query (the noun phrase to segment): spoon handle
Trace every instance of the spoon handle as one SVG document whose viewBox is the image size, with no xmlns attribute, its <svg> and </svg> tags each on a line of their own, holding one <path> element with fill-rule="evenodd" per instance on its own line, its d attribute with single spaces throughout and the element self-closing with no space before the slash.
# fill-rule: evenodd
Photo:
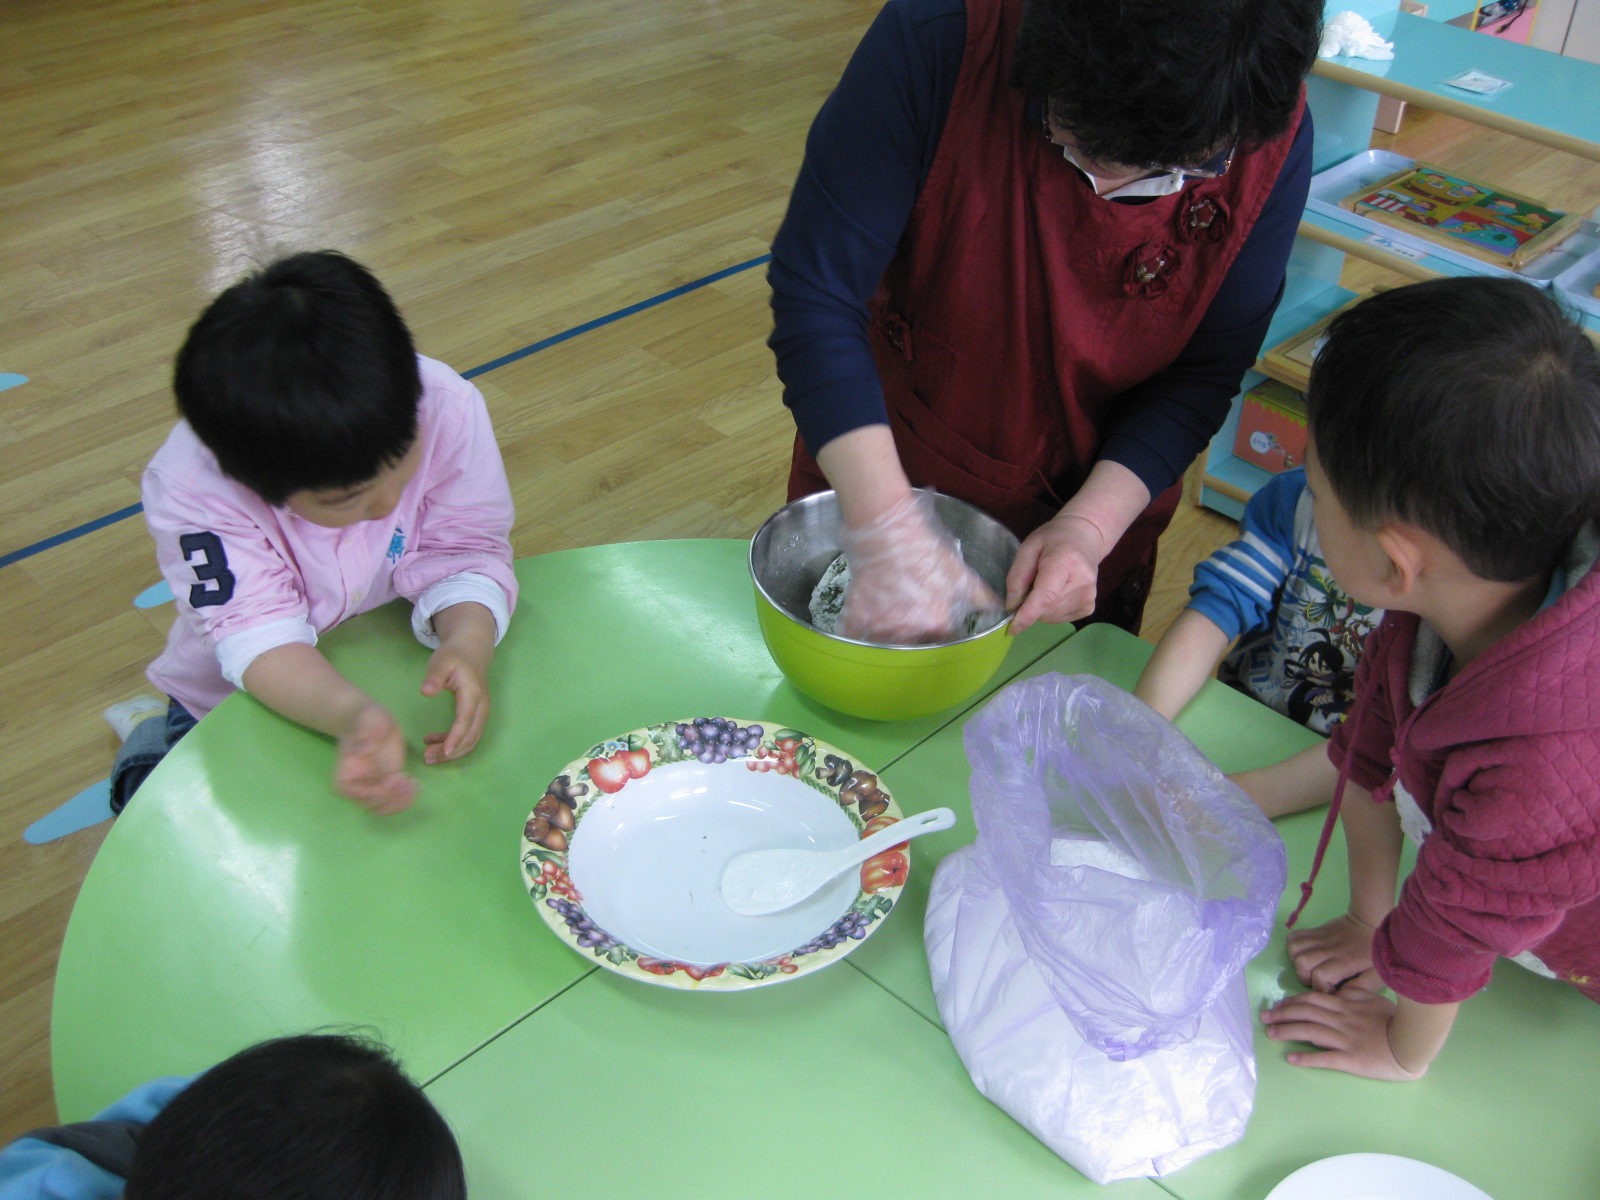
<svg viewBox="0 0 1600 1200">
<path fill-rule="evenodd" d="M 859 841 L 839 864 L 839 871 L 863 862 L 884 850 L 920 835 L 944 830 L 953 826 L 957 816 L 950 808 L 938 808 L 920 813 L 897 822 Z"/>
</svg>

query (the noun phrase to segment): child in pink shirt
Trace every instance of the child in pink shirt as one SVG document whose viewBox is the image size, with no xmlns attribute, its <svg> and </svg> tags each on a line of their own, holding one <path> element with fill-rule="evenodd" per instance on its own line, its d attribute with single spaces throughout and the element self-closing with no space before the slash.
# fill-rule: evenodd
<svg viewBox="0 0 1600 1200">
<path fill-rule="evenodd" d="M 412 602 L 413 632 L 433 651 L 421 685 L 424 695 L 452 692 L 456 714 L 449 731 L 426 735 L 424 761 L 433 764 L 467 755 L 479 740 L 489 708 L 486 672 L 518 597 L 509 541 L 514 506 L 482 395 L 446 365 L 417 356 L 402 318 L 376 278 L 352 260 L 327 251 L 294 255 L 251 275 L 219 295 L 192 327 L 178 356 L 174 386 L 182 419 L 144 472 L 143 499 L 160 566 L 177 599 L 178 617 L 148 677 L 171 698 L 166 721 L 148 720 L 133 728 L 113 774 L 113 804 L 119 809 L 172 743 L 237 687 L 292 720 L 338 739 L 335 787 L 380 813 L 399 811 L 413 800 L 417 784 L 404 770 L 407 744 L 392 714 L 334 669 L 316 647 L 319 633 L 400 596 Z"/>
</svg>

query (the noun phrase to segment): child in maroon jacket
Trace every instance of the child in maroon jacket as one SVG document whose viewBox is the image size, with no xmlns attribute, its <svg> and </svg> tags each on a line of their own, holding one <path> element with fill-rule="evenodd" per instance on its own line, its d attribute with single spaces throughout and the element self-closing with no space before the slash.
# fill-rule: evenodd
<svg viewBox="0 0 1600 1200">
<path fill-rule="evenodd" d="M 1460 1002 L 1481 989 L 1500 955 L 1574 985 L 1600 1002 L 1600 586 L 1594 518 L 1600 505 L 1600 354 L 1546 292 L 1511 279 L 1446 278 L 1378 294 L 1335 320 L 1311 374 L 1308 473 L 1318 533 L 1327 565 L 1354 599 L 1390 612 L 1365 645 L 1353 711 L 1328 744 L 1236 779 L 1271 816 L 1334 797 L 1327 830 L 1342 816 L 1349 852 L 1351 910 L 1328 924 L 1289 935 L 1296 974 L 1314 990 L 1286 999 L 1262 1015 L 1270 1037 L 1323 1048 L 1287 1055 L 1290 1062 L 1390 1080 L 1419 1078 L 1443 1045 Z M 1416 867 L 1394 898 L 1401 847 L 1406 836 L 1419 845 Z"/>
</svg>

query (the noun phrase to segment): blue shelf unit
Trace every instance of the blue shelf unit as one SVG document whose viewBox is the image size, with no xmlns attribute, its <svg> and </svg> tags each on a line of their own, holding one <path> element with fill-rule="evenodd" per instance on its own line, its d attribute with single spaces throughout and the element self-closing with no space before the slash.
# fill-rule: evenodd
<svg viewBox="0 0 1600 1200">
<path fill-rule="evenodd" d="M 1227 419 L 1208 445 L 1198 501 L 1202 504 L 1237 520 L 1242 516 L 1244 503 L 1238 494 L 1251 495 L 1270 479 L 1272 474 L 1233 455 L 1242 405 L 1236 400 Z M 1297 331 L 1332 313 L 1355 297 L 1356 293 L 1306 275 L 1291 278 L 1284 298 L 1270 326 L 1265 345 L 1273 346 Z M 1254 369 L 1246 374 L 1241 390 L 1246 392 L 1267 377 Z"/>
<path fill-rule="evenodd" d="M 1372 84 L 1344 82 L 1314 74 L 1308 81 L 1308 102 L 1316 119 L 1312 172 L 1322 172 L 1368 150 L 1379 98 L 1377 80 L 1396 81 L 1483 110 L 1591 143 L 1594 152 L 1584 156 L 1600 159 L 1600 67 L 1398 12 L 1398 0 L 1329 0 L 1327 15 L 1351 9 L 1370 19 L 1380 35 L 1395 43 L 1395 60 L 1386 62 L 1340 58 L 1331 61 L 1371 77 Z M 1338 284 L 1346 256 L 1340 251 L 1304 236 L 1298 238 L 1288 271 L 1285 294 L 1265 339 L 1268 347 L 1328 315 L 1356 296 Z M 1245 501 L 1271 477 L 1269 473 L 1232 455 L 1244 394 L 1266 376 L 1255 370 L 1246 374 L 1229 416 L 1207 447 L 1194 500 L 1235 520 L 1242 516 Z M 1481 99 L 1441 84 L 1444 78 L 1471 66 L 1514 81 L 1512 89 Z M 1439 275 L 1460 275 L 1478 272 L 1456 260 L 1428 254 L 1413 262 Z M 1347 223 L 1308 209 L 1303 222 L 1317 228 L 1362 239 Z M 1600 332 L 1600 315 L 1587 311 L 1580 314 L 1591 332 Z M 1363 256 L 1382 261 L 1382 252 Z M 1374 224 L 1373 233 L 1392 232 Z"/>
</svg>

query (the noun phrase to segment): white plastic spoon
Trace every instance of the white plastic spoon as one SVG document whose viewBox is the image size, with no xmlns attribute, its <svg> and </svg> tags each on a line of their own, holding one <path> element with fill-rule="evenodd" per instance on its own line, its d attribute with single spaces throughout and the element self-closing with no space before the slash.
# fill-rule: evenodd
<svg viewBox="0 0 1600 1200">
<path fill-rule="evenodd" d="M 765 915 L 786 909 L 804 900 L 841 873 L 883 851 L 922 834 L 949 829 L 955 822 L 956 814 L 948 808 L 939 808 L 908 817 L 840 850 L 777 849 L 747 852 L 734 856 L 722 872 L 720 891 L 725 903 L 736 914 L 751 916 Z"/>
</svg>

